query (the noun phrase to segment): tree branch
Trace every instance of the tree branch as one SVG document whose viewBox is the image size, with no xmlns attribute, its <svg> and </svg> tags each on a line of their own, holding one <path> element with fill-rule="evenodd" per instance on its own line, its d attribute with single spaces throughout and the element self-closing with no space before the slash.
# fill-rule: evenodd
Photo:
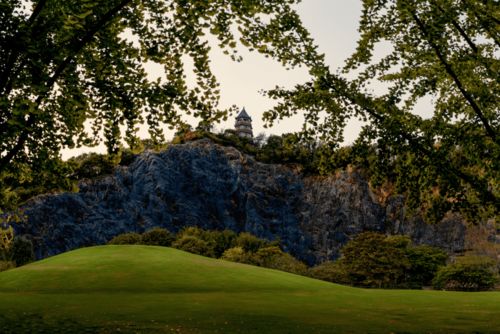
<svg viewBox="0 0 500 334">
<path fill-rule="evenodd" d="M 11 72 L 19 54 L 18 44 L 15 42 L 19 39 L 22 28 L 12 37 L 11 45 L 13 46 L 10 53 L 4 69 L 0 76 L 0 94 L 4 90 L 7 85 L 10 72 Z M 26 28 L 30 28 L 40 14 L 45 5 L 48 0 L 40 0 L 36 5 L 32 13 L 27 22 Z"/>
<path fill-rule="evenodd" d="M 496 25 L 500 25 L 500 20 L 490 15 L 489 16 L 487 12 L 477 13 L 479 12 L 474 9 L 474 4 L 469 4 L 466 0 L 462 0 L 462 3 L 469 9 L 473 12 L 482 28 L 486 31 L 487 31 L 491 38 L 499 48 L 500 46 L 500 42 L 499 38 L 498 33 L 490 31 L 490 26 L 484 20 L 480 15 L 480 14 L 484 15 L 494 22 Z M 481 11 L 480 9 L 477 10 Z"/>
<path fill-rule="evenodd" d="M 464 181 L 477 191 L 482 201 L 495 204 L 500 202 L 500 198 L 488 189 L 486 182 L 479 180 L 475 177 L 460 170 L 454 167 L 435 154 L 433 150 L 424 146 L 419 139 L 406 132 L 403 125 L 397 119 L 389 120 L 383 113 L 378 110 L 371 99 L 367 96 L 359 92 L 352 92 L 348 87 L 345 81 L 338 77 L 332 75 L 322 82 L 325 87 L 334 92 L 335 95 L 347 98 L 349 102 L 361 108 L 370 116 L 377 121 L 383 124 L 387 124 L 390 122 L 394 125 L 397 133 L 418 151 L 426 156 L 442 171 L 446 174 L 450 174 Z M 393 104 L 392 109 L 397 108 Z"/>
<path fill-rule="evenodd" d="M 481 121 L 489 137 L 491 137 L 496 144 L 500 146 L 500 141 L 498 140 L 497 135 L 495 131 L 490 125 L 487 118 L 486 118 L 481 109 L 470 94 L 467 91 L 449 63 L 447 62 L 446 58 L 442 53 L 438 46 L 433 41 L 430 37 L 426 27 L 414 11 L 410 10 L 410 13 L 420 30 L 426 40 L 432 48 L 436 55 L 448 74 L 453 80 L 455 84 L 463 96 L 472 108 Z"/>
<path fill-rule="evenodd" d="M 35 104 L 38 108 L 48 93 L 67 67 L 79 52 L 92 40 L 96 33 L 100 30 L 115 17 L 115 15 L 134 0 L 123 0 L 118 4 L 102 16 L 100 20 L 90 29 L 87 32 L 72 51 L 57 67 L 53 74 L 48 80 L 44 88 L 44 91 L 40 93 L 35 102 Z M 0 171 L 3 170 L 20 151 L 23 147 L 32 129 L 31 128 L 35 123 L 35 115 L 30 113 L 25 128 L 18 138 L 17 142 L 14 146 L 4 157 L 0 158 Z"/>
<path fill-rule="evenodd" d="M 476 57 L 483 65 L 488 73 L 488 75 L 495 79 L 498 82 L 500 82 L 500 76 L 492 71 L 489 65 L 483 61 L 482 62 L 481 56 L 479 52 L 479 48 L 477 46 L 467 34 L 457 21 L 452 18 L 448 18 L 450 22 L 453 26 L 459 33 L 469 46 L 473 53 Z M 439 10 L 442 14 L 446 15 L 448 13 L 435 1 L 431 1 Z"/>
</svg>

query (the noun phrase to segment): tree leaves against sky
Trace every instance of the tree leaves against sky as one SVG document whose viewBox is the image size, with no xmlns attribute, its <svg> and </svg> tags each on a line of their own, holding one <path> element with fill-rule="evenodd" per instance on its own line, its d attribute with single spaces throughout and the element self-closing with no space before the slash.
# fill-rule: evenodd
<svg viewBox="0 0 500 334">
<path fill-rule="evenodd" d="M 397 192 L 406 193 L 410 202 L 417 206 L 427 203 L 428 214 L 434 210 L 442 214 L 450 209 L 465 207 L 476 214 L 481 211 L 487 216 L 500 209 L 500 43 L 500 8 L 498 1 L 456 0 L 364 0 L 359 32 L 360 36 L 356 52 L 345 62 L 345 67 L 334 73 L 318 64 L 316 79 L 290 90 L 280 88 L 267 92 L 269 96 L 280 101 L 280 105 L 264 114 L 268 123 L 304 111 L 305 121 L 302 136 L 303 140 L 319 140 L 335 149 L 342 140 L 343 131 L 349 118 L 356 117 L 367 122 L 354 145 L 357 151 L 367 154 L 366 150 L 374 149 L 377 157 L 373 167 L 379 179 L 389 180 L 395 184 Z M 432 109 L 428 111 L 429 117 L 421 117 L 416 112 L 416 103 L 425 97 L 432 97 Z M 375 94 L 371 88 L 374 83 L 383 84 L 388 90 L 382 94 Z M 374 57 L 379 45 L 391 46 L 384 57 Z"/>
<path fill-rule="evenodd" d="M 58 157 L 61 148 L 97 144 L 104 138 L 109 154 L 118 152 L 123 141 L 132 148 L 140 145 L 136 133 L 140 124 L 147 123 L 152 140 L 159 142 L 164 140 L 162 126 L 183 127 L 182 114 L 194 115 L 202 126 L 227 118 L 228 110 L 218 109 L 219 85 L 210 68 L 208 35 L 215 36 L 220 47 L 235 60 L 239 59 L 236 49 L 238 42 L 290 66 L 314 62 L 319 59 L 307 31 L 302 27 L 299 17 L 291 8 L 298 0 L 276 1 L 246 0 L 166 0 L 162 1 L 140 0 L 41 0 L 37 1 L 1 0 L 0 5 L 0 171 L 13 170 L 22 163 L 32 167 Z M 148 80 L 144 65 L 147 61 L 162 65 L 165 77 L 156 81 Z M 196 80 L 196 87 L 189 87 L 187 83 L 184 62 L 187 57 L 191 59 Z"/>
</svg>

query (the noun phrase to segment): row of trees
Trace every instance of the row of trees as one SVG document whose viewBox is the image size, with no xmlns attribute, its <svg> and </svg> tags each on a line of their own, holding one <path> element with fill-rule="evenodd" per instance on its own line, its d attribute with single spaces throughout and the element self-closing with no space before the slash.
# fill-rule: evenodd
<svg viewBox="0 0 500 334">
<path fill-rule="evenodd" d="M 135 244 L 171 247 L 200 255 L 275 269 L 341 284 L 363 287 L 386 288 L 420 288 L 431 285 L 437 289 L 472 291 L 488 290 L 494 288 L 499 281 L 500 264 L 491 257 L 474 255 L 466 255 L 449 262 L 448 255 L 443 250 L 425 245 L 415 247 L 407 236 L 388 236 L 372 232 L 361 233 L 345 245 L 341 250 L 342 256 L 336 261 L 325 262 L 314 267 L 309 268 L 303 263 L 281 249 L 280 242 L 264 240 L 245 232 L 238 234 L 230 230 L 218 231 L 209 231 L 194 227 L 188 227 L 175 234 L 161 228 L 155 228 L 142 233 L 127 233 L 118 235 L 108 242 L 113 245 Z M 29 239 L 14 236 L 12 229 L 2 229 L 0 235 L 0 271 L 23 265 L 34 260 L 33 246 Z"/>
<path fill-rule="evenodd" d="M 418 246 L 412 245 L 410 239 L 405 236 L 388 236 L 372 232 L 365 232 L 357 236 L 346 244 L 341 250 L 342 256 L 337 261 L 324 263 L 310 269 L 310 275 L 316 278 L 337 283 L 363 287 L 392 288 L 420 288 L 431 285 L 436 289 L 468 291 L 492 290 L 499 281 L 500 263 L 495 259 L 487 256 L 467 255 L 449 259 L 447 254 L 443 250 L 425 245 Z"/>
<path fill-rule="evenodd" d="M 243 232 L 238 234 L 230 230 L 216 231 L 209 231 L 194 227 L 187 227 L 175 235 L 164 229 L 159 228 L 148 231 L 142 234 L 134 233 L 127 233 L 117 236 L 108 242 L 111 244 L 117 245 L 124 244 L 138 244 L 164 246 L 169 246 L 192 253 L 214 258 L 219 258 L 230 261 L 256 265 L 303 275 L 307 273 L 307 266 L 289 254 L 284 252 L 280 247 L 279 241 L 270 241 L 258 238 L 250 233 Z"/>
<path fill-rule="evenodd" d="M 345 245 L 341 250 L 342 256 L 336 261 L 325 262 L 317 266 L 309 268 L 303 263 L 281 249 L 279 241 L 272 242 L 258 238 L 248 233 L 237 234 L 232 231 L 208 231 L 193 227 L 187 227 L 175 235 L 164 229 L 157 228 L 141 234 L 133 233 L 122 234 L 112 239 L 109 244 L 138 244 L 164 246 L 169 246 L 200 255 L 290 272 L 336 283 L 361 287 L 382 288 L 410 288 L 417 289 L 432 285 L 435 289 L 476 291 L 493 289 L 499 280 L 499 268 L 494 259 L 482 256 L 468 256 L 460 257 L 450 262 L 447 253 L 440 249 L 424 245 L 418 246 L 413 245 L 407 236 L 388 236 L 373 232 L 361 233 Z"/>
</svg>

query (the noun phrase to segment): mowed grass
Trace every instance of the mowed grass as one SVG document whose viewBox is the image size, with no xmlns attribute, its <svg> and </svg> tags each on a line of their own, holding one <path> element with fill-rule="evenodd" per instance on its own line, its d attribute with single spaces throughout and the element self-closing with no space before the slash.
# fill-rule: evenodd
<svg viewBox="0 0 500 334">
<path fill-rule="evenodd" d="M 0 273 L 0 333 L 248 333 L 494 333 L 500 333 L 500 292 L 469 293 L 430 291 L 358 289 L 333 284 L 273 270 L 202 257 L 169 248 L 141 246 L 102 246 L 81 249 L 50 258 L 16 269 Z"/>
</svg>

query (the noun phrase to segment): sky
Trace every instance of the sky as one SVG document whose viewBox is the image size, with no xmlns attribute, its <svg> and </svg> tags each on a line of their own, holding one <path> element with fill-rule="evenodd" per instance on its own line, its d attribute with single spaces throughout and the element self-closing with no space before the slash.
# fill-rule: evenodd
<svg viewBox="0 0 500 334">
<path fill-rule="evenodd" d="M 254 135 L 264 132 L 266 135 L 286 133 L 299 130 L 302 124 L 300 116 L 275 123 L 272 128 L 265 128 L 262 119 L 263 112 L 271 108 L 276 102 L 263 96 L 260 91 L 272 88 L 276 86 L 292 87 L 296 84 L 305 82 L 309 77 L 306 69 L 302 68 L 287 70 L 277 62 L 260 54 L 241 48 L 240 53 L 243 57 L 243 62 L 234 62 L 214 46 L 211 52 L 212 69 L 219 81 L 221 93 L 220 107 L 225 108 L 236 104 L 241 110 L 243 106 L 252 118 Z M 319 51 L 325 54 L 327 64 L 334 70 L 343 65 L 344 60 L 353 53 L 359 35 L 357 31 L 359 18 L 361 14 L 361 0 L 304 0 L 296 8 L 305 26 L 309 31 L 319 47 Z M 86 152 L 105 152 L 104 145 L 92 148 L 66 149 L 61 153 L 64 159 Z M 360 122 L 354 120 L 347 124 L 345 132 L 345 143 L 350 143 L 355 139 L 360 127 Z M 215 125 L 215 129 L 225 129 L 234 127 L 234 115 L 227 122 Z M 158 69 L 151 66 L 148 70 L 153 78 L 159 74 Z M 147 128 L 141 128 L 139 136 L 144 138 L 148 137 Z M 166 132 L 167 139 L 171 138 L 173 132 Z"/>
<path fill-rule="evenodd" d="M 263 112 L 271 108 L 276 102 L 263 96 L 258 92 L 277 86 L 292 87 L 297 84 L 305 82 L 309 77 L 306 69 L 302 68 L 286 70 L 278 63 L 257 53 L 251 53 L 242 49 L 244 61 L 240 63 L 232 62 L 218 50 L 214 50 L 212 60 L 216 76 L 220 79 L 222 96 L 221 97 L 221 107 L 230 106 L 234 104 L 240 107 L 245 107 L 253 121 L 254 133 L 279 134 L 299 130 L 302 124 L 301 117 L 284 120 L 270 128 L 264 129 L 262 118 Z M 358 21 L 361 14 L 361 1 L 355 0 L 305 0 L 296 8 L 305 26 L 309 31 L 319 47 L 319 51 L 325 54 L 327 63 L 334 70 L 343 65 L 344 60 L 354 52 L 358 35 Z M 347 140 L 353 139 L 360 128 L 351 123 L 347 130 Z M 226 128 L 233 126 L 234 120 L 230 120 L 228 123 L 221 125 Z"/>
</svg>

